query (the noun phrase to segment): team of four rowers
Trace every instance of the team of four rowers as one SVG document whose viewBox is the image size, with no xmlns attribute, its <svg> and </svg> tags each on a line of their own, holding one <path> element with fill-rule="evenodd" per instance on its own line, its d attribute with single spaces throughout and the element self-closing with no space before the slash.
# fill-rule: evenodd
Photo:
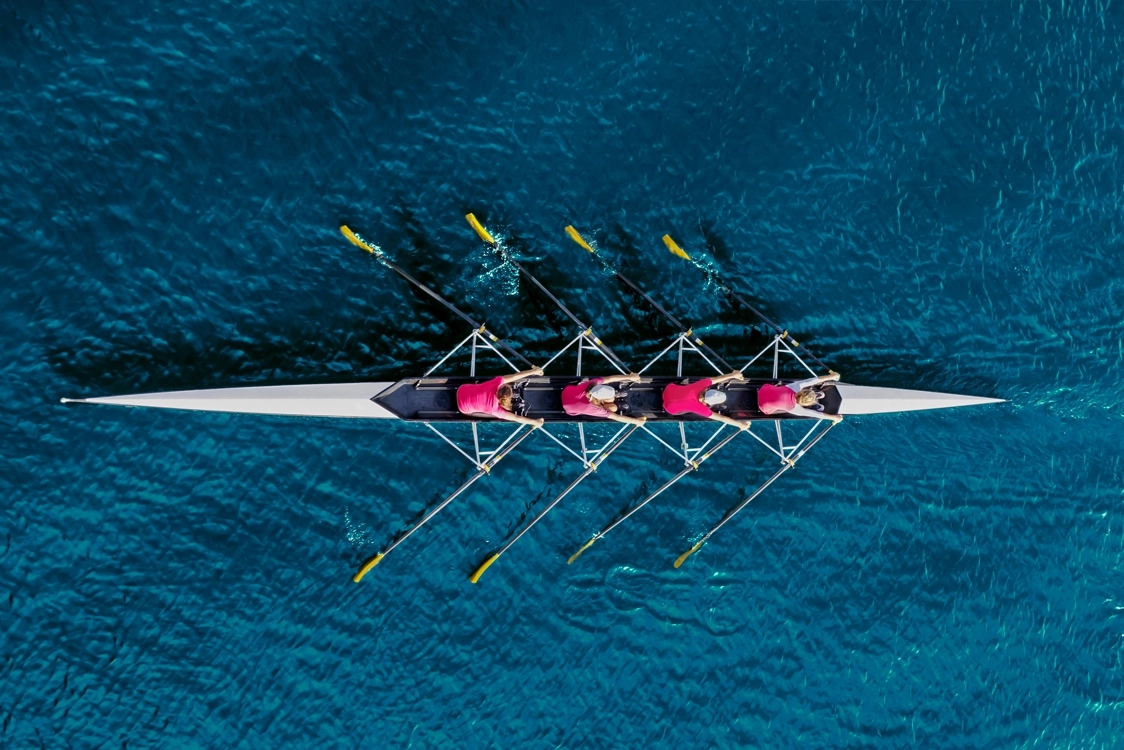
<svg viewBox="0 0 1124 750">
<path fill-rule="evenodd" d="M 541 367 L 497 377 L 481 383 L 461 385 L 457 392 L 458 411 L 469 416 L 487 416 L 528 425 L 534 428 L 541 426 L 545 421 L 515 414 L 511 384 L 530 377 L 544 375 Z M 599 417 L 630 424 L 643 424 L 647 418 L 635 418 L 619 414 L 616 402 L 617 393 L 612 384 L 623 382 L 640 382 L 640 375 L 634 374 L 590 378 L 564 388 L 561 396 L 563 408 L 567 415 Z M 726 402 L 726 393 L 712 387 L 731 380 L 745 380 L 740 370 L 713 378 L 705 378 L 686 385 L 668 384 L 663 393 L 664 410 L 672 415 L 693 414 L 722 422 L 743 430 L 749 428 L 750 422 L 734 419 L 716 412 L 711 408 Z M 758 390 L 758 407 L 766 415 L 787 413 L 839 422 L 843 416 L 824 413 L 818 403 L 824 393 L 817 387 L 824 383 L 839 380 L 839 374 L 833 373 L 786 384 L 765 384 Z"/>
</svg>

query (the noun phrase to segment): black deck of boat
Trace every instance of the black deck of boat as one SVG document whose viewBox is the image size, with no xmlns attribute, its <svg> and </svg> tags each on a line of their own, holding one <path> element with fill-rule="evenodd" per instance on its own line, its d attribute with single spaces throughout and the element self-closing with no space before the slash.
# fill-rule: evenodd
<svg viewBox="0 0 1124 750">
<path fill-rule="evenodd" d="M 462 384 L 483 382 L 486 378 L 474 377 L 403 379 L 371 400 L 407 421 L 494 421 L 484 417 L 475 418 L 459 413 L 456 404 L 456 390 Z M 548 422 L 599 422 L 599 418 L 568 416 L 561 407 L 561 392 L 564 387 L 580 382 L 582 378 L 571 376 L 534 377 L 512 385 L 518 397 L 522 398 L 522 413 L 532 418 L 543 418 Z M 639 383 L 619 383 L 614 385 L 619 394 L 617 402 L 620 413 L 634 417 L 647 417 L 651 421 L 673 422 L 700 421 L 705 418 L 693 415 L 672 416 L 662 410 L 662 392 L 667 384 L 693 382 L 700 378 L 646 377 Z M 765 415 L 757 409 L 757 392 L 762 384 L 787 381 L 748 379 L 742 382 L 730 382 L 718 387 L 727 393 L 727 402 L 716 409 L 723 414 L 741 420 L 802 419 L 791 415 Z M 837 413 L 841 400 L 834 386 L 824 386 L 825 397 L 823 402 L 827 413 Z"/>
</svg>

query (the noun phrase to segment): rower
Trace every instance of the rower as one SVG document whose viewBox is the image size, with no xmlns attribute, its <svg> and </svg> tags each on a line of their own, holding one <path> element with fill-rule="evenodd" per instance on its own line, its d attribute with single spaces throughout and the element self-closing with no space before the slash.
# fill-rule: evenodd
<svg viewBox="0 0 1124 750">
<path fill-rule="evenodd" d="M 561 399 L 563 409 L 568 416 L 591 416 L 634 425 L 643 425 L 646 421 L 646 417 L 637 418 L 621 415 L 615 402 L 618 393 L 611 385 L 622 382 L 640 383 L 641 379 L 640 375 L 632 373 L 627 375 L 618 375 L 586 379 L 577 384 L 567 386 L 562 390 Z"/>
<path fill-rule="evenodd" d="M 823 383 L 839 381 L 840 375 L 833 371 L 828 374 L 786 384 L 764 384 L 758 392 L 758 407 L 766 415 L 787 413 L 799 416 L 830 420 L 835 423 L 842 421 L 842 415 L 825 413 L 822 406 L 818 403 L 825 395 L 820 387 Z"/>
<path fill-rule="evenodd" d="M 533 429 L 543 426 L 544 418 L 534 419 L 513 413 L 513 391 L 511 384 L 530 377 L 543 375 L 543 368 L 535 368 L 503 376 L 498 376 L 482 383 L 461 385 L 457 390 L 457 408 L 464 415 L 474 417 L 492 417 L 529 426 Z"/>
<path fill-rule="evenodd" d="M 663 390 L 663 407 L 669 414 L 676 415 L 692 413 L 733 426 L 741 430 L 750 429 L 749 421 L 741 421 L 713 411 L 712 407 L 726 402 L 726 393 L 711 387 L 732 380 L 743 381 L 745 376 L 739 371 L 732 372 L 715 378 L 708 378 L 686 385 L 670 384 Z"/>
</svg>

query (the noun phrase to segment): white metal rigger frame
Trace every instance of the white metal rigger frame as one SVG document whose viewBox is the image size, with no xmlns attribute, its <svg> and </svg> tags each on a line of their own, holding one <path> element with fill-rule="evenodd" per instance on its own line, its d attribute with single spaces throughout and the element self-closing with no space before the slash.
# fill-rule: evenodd
<svg viewBox="0 0 1124 750">
<path fill-rule="evenodd" d="M 599 538 L 681 479 L 731 442 L 739 430 L 714 443 L 727 425 L 721 425 L 699 448 L 690 447 L 683 422 L 679 422 L 680 446 L 677 450 L 644 425 L 624 425 L 600 448 L 588 448 L 583 423 L 578 422 L 580 453 L 571 448 L 548 430 L 541 431 L 581 462 L 585 470 L 502 548 L 485 560 L 470 579 L 475 583 L 486 568 L 522 537 L 634 432 L 640 428 L 683 460 L 686 468 L 608 527 L 593 537 L 571 558 L 569 563 Z M 519 424 L 494 450 L 481 450 L 478 423 L 472 421 L 473 456 L 427 421 L 423 423 L 474 465 L 477 472 L 418 521 L 398 535 L 390 545 L 370 560 L 354 578 L 356 582 L 387 554 L 424 525 L 526 439 L 532 431 Z M 474 376 L 478 348 L 484 348 L 496 354 L 515 372 L 519 369 L 492 343 L 498 343 L 515 357 L 529 364 L 526 359 L 439 295 L 395 266 L 376 248 L 347 230 L 344 234 L 389 267 L 473 326 L 472 332 L 425 373 L 426 378 L 466 345 L 471 345 L 470 376 Z M 572 347 L 577 346 L 577 376 L 581 377 L 583 352 L 598 351 L 621 375 L 626 373 L 625 364 L 595 336 L 591 327 L 586 326 L 556 297 L 485 232 L 471 214 L 467 217 L 480 236 L 501 252 L 501 256 L 550 298 L 580 329 L 579 335 L 548 360 L 544 369 Z M 778 440 L 775 449 L 750 429 L 744 430 L 780 458 L 785 466 L 734 509 L 691 550 L 676 561 L 676 567 L 722 525 L 804 455 L 828 430 L 823 430 L 813 441 L 807 442 L 819 427 L 818 420 L 794 446 L 785 446 L 780 420 L 774 420 Z M 677 374 L 682 377 L 684 353 L 694 351 L 721 375 L 722 371 L 700 347 L 705 348 L 714 358 L 726 363 L 672 316 L 638 287 L 616 272 L 617 277 L 650 302 L 681 330 L 675 339 L 639 372 L 644 372 L 673 348 L 677 349 Z M 788 331 L 775 335 L 771 344 L 747 363 L 743 371 L 772 349 L 774 379 L 778 374 L 781 347 L 811 373 L 816 374 L 785 341 Z M 764 322 L 779 330 L 757 313 Z"/>
<path fill-rule="evenodd" d="M 422 423 L 479 469 L 487 471 L 492 467 L 487 466 L 488 459 L 504 449 L 523 426 L 518 426 L 495 450 L 480 450 L 479 423 L 475 421 L 471 423 L 474 455 L 471 455 L 429 422 Z M 520 369 L 500 352 L 483 334 L 491 335 L 482 325 L 454 347 L 422 376 L 427 377 L 464 347 L 471 344 L 471 353 L 469 376 L 475 377 L 477 353 L 479 348 L 486 348 L 501 358 L 516 373 Z M 543 369 L 553 363 L 567 351 L 576 345 L 578 350 L 577 376 L 582 376 L 582 351 L 592 351 L 599 353 L 621 374 L 628 374 L 616 359 L 609 356 L 602 347 L 602 343 L 593 333 L 591 328 L 587 328 L 546 362 Z M 578 423 L 580 444 L 579 450 L 573 449 L 544 427 L 538 430 L 573 456 L 587 469 L 604 453 L 605 447 L 611 444 L 624 429 L 620 429 L 604 446 L 597 448 L 588 448 L 583 423 Z"/>
<path fill-rule="evenodd" d="M 534 431 L 521 424 L 516 426 L 496 448 L 487 450 L 481 448 L 478 421 L 472 421 L 473 451 L 472 455 L 430 422 L 422 423 L 477 468 L 477 472 L 415 523 L 394 539 L 392 543 L 369 562 L 357 579 L 487 473 Z M 543 426 L 537 429 L 580 461 L 585 470 L 528 523 L 505 545 L 488 560 L 471 579 L 475 582 L 486 567 L 511 547 L 568 494 L 597 469 L 599 465 L 635 431 L 636 426 L 624 424 L 600 447 L 592 448 L 588 446 L 584 423 L 578 423 L 579 449 L 575 450 Z M 427 377 L 466 346 L 470 346 L 469 376 L 475 376 L 478 350 L 485 349 L 494 353 L 517 373 L 520 369 L 494 345 L 499 340 L 481 324 L 425 372 L 423 379 Z M 547 361 L 543 369 L 553 363 L 572 347 L 577 346 L 577 377 L 582 375 L 583 353 L 590 351 L 600 353 L 620 374 L 628 374 L 622 363 L 596 336 L 591 327 L 583 326 L 581 333 Z M 529 276 L 525 269 L 519 270 Z"/>
<path fill-rule="evenodd" d="M 679 422 L 680 447 L 676 449 L 645 426 L 640 428 L 683 461 L 685 468 L 588 540 L 567 562 L 572 562 L 593 544 L 693 471 L 697 471 L 703 463 L 734 440 L 742 431 L 722 423 L 699 447 L 692 448 L 689 443 L 684 422 Z M 772 453 L 778 456 L 783 466 L 736 507 L 727 513 L 719 524 L 705 535 L 689 552 L 676 561 L 675 568 L 690 554 L 697 550 L 715 532 L 784 473 L 795 466 L 796 462 L 831 428 L 832 424 L 821 430 L 821 423 L 828 420 L 816 420 L 794 445 L 786 445 L 781 420 L 772 420 L 776 431 L 776 448 L 752 430 L 756 422 L 751 422 L 745 432 Z M 815 371 L 786 343 L 787 331 L 773 335 L 771 342 L 739 370 L 744 371 L 772 351 L 772 378 L 779 378 L 780 356 L 782 349 L 813 375 Z M 684 353 L 698 353 L 717 373 L 723 374 L 720 368 L 691 341 L 692 330 L 681 333 L 639 372 L 644 372 L 673 349 L 677 349 L 677 375 L 682 376 Z M 728 427 L 732 432 L 719 441 L 715 442 Z M 804 422 L 807 420 L 782 420 L 788 422 Z"/>
</svg>

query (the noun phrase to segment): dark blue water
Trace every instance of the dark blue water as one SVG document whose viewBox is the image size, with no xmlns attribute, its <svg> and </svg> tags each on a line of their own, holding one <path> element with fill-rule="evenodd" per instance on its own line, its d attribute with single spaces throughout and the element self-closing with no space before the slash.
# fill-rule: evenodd
<svg viewBox="0 0 1124 750">
<path fill-rule="evenodd" d="M 69 4 L 0 0 L 0 522 L 0 743 L 7 747 L 727 747 L 740 746 L 1111 747 L 1124 731 L 1121 435 L 1124 10 L 1106 3 L 901 5 L 783 4 L 767 11 L 720 3 L 317 3 Z M 579 468 L 538 435 L 355 586 L 355 567 L 468 475 L 468 464 L 420 426 L 62 406 L 59 397 L 246 384 L 390 379 L 421 372 L 467 331 L 338 235 L 345 221 L 541 362 L 573 330 L 478 242 L 461 217 L 473 210 L 630 363 L 643 363 L 670 334 L 560 232 L 570 222 L 599 242 L 603 254 L 738 361 L 749 355 L 747 318 L 659 243 L 668 231 L 853 382 L 999 396 L 1011 403 L 971 410 L 849 419 L 678 571 L 670 563 L 775 467 L 762 450 L 739 441 L 567 567 L 565 558 L 613 515 L 678 470 L 674 458 L 651 441 L 633 440 L 472 587 L 466 576 L 535 507 L 563 489 Z"/>
</svg>

